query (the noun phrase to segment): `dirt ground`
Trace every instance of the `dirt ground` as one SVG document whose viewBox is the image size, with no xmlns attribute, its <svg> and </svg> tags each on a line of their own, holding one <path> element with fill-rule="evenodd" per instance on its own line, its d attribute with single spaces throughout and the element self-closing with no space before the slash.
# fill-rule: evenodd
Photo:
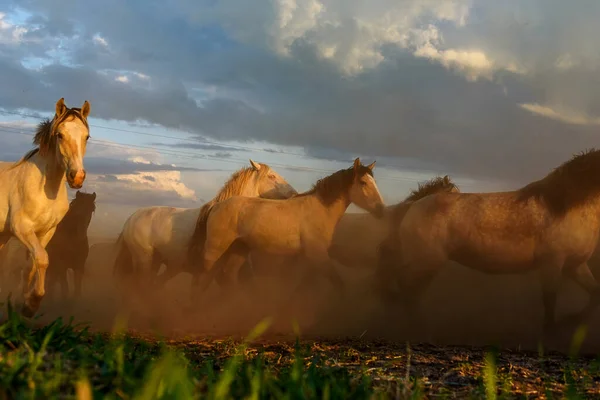
<svg viewBox="0 0 600 400">
<path fill-rule="evenodd" d="M 573 341 L 572 330 L 562 333 L 540 345 L 542 311 L 540 286 L 535 273 L 523 276 L 487 276 L 456 265 L 449 265 L 428 290 L 424 305 L 424 318 L 435 336 L 425 344 L 426 338 L 413 338 L 407 349 L 406 320 L 400 310 L 395 318 L 386 318 L 379 303 L 364 291 L 371 270 L 340 270 L 348 284 L 345 299 L 338 299 L 327 282 L 322 282 L 295 302 L 296 327 L 287 319 L 275 319 L 272 328 L 251 349 L 264 351 L 274 361 L 291 352 L 298 328 L 303 343 L 334 365 L 344 366 L 360 374 L 361 368 L 373 377 L 375 385 L 389 392 L 402 390 L 402 377 L 408 376 L 424 393 L 439 394 L 449 391 L 455 397 L 481 389 L 484 360 L 490 345 L 500 348 L 498 378 L 510 393 L 541 397 L 553 392 L 557 394 L 566 392 L 565 367 L 570 364 L 587 394 L 600 394 L 600 363 L 595 361 L 600 347 L 600 312 L 592 319 L 577 359 L 569 364 L 567 353 Z M 60 316 L 91 324 L 92 329 L 109 332 L 118 327 L 149 339 L 166 338 L 190 352 L 218 357 L 223 341 L 245 335 L 263 318 L 276 315 L 284 301 L 290 297 L 291 283 L 285 284 L 274 278 L 259 278 L 259 297 L 241 291 L 224 297 L 214 285 L 193 312 L 188 310 L 190 275 L 182 273 L 170 282 L 164 291 L 148 294 L 150 302 L 136 308 L 131 314 L 124 314 L 112 276 L 114 251 L 112 242 L 100 242 L 91 247 L 85 274 L 82 299 L 67 302 L 49 298 L 44 299 L 38 323 L 43 324 Z M 576 311 L 585 305 L 588 297 L 571 283 L 565 283 L 559 298 L 558 314 Z"/>
<path fill-rule="evenodd" d="M 46 298 L 42 304 L 40 322 L 53 319 L 60 315 L 91 323 L 94 328 L 104 330 L 112 329 L 118 316 L 126 319 L 129 328 L 171 336 L 184 334 L 209 335 L 245 334 L 263 318 L 276 315 L 282 304 L 288 298 L 293 284 L 281 282 L 274 278 L 259 279 L 259 298 L 243 290 L 224 297 L 214 284 L 203 300 L 195 306 L 194 312 L 188 311 L 190 275 L 183 273 L 168 283 L 164 291 L 148 294 L 151 300 L 126 317 L 120 313 L 121 307 L 112 276 L 114 254 L 112 242 L 100 242 L 91 247 L 85 272 L 83 297 L 76 301 L 63 302 Z M 505 347 L 537 350 L 541 333 L 542 306 L 540 285 L 535 273 L 519 276 L 488 276 L 457 265 L 449 265 L 430 287 L 424 301 L 424 317 L 434 337 L 417 338 L 416 342 L 431 338 L 436 345 L 497 345 Z M 340 269 L 348 286 L 345 299 L 338 299 L 327 282 L 320 282 L 311 293 L 306 293 L 294 303 L 295 314 L 302 334 L 322 337 L 381 338 L 403 342 L 406 338 L 406 322 L 401 309 L 394 319 L 385 316 L 379 303 L 365 292 L 365 284 L 371 270 L 358 270 Z M 567 281 L 560 293 L 558 311 L 560 315 L 580 309 L 587 302 L 587 295 Z M 600 312 L 591 321 L 582 351 L 592 354 L 600 350 Z M 573 331 L 566 331 L 544 344 L 551 350 L 568 351 Z M 291 320 L 277 320 L 272 333 L 293 333 Z"/>
</svg>

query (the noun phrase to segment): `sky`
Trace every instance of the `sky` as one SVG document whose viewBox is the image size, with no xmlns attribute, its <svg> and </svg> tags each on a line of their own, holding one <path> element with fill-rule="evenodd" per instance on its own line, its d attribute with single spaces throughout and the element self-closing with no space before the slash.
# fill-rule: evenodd
<svg viewBox="0 0 600 400">
<path fill-rule="evenodd" d="M 481 0 L 264 0 L 245 1 L 219 0 L 101 0 L 0 0 L 0 161 L 16 160 L 31 148 L 31 135 L 40 118 L 52 117 L 55 101 L 64 96 L 67 106 L 80 106 L 85 99 L 91 102 L 91 137 L 85 164 L 89 173 L 83 191 L 97 191 L 98 213 L 111 222 L 111 234 L 138 207 L 153 205 L 196 207 L 213 196 L 231 173 L 249 163 L 248 158 L 270 164 L 299 190 L 307 190 L 315 180 L 347 166 L 359 155 L 365 164 L 377 159 L 375 175 L 386 202 L 398 202 L 419 182 L 448 173 L 464 191 L 510 190 L 540 178 L 579 151 L 596 146 L 600 137 L 600 24 L 600 2 L 593 0 L 570 2 L 554 0 L 503 1 Z"/>
</svg>

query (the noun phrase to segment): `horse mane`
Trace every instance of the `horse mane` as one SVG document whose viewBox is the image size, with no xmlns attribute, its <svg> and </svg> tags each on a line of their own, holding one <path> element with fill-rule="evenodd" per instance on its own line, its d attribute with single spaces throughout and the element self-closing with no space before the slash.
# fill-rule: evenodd
<svg viewBox="0 0 600 400">
<path fill-rule="evenodd" d="M 206 203 L 201 207 L 194 232 L 191 237 L 188 246 L 188 260 L 193 262 L 193 256 L 197 253 L 198 245 L 203 244 L 206 233 L 206 225 L 209 214 L 215 204 L 234 196 L 240 195 L 248 181 L 253 178 L 255 171 L 261 177 L 268 173 L 270 168 L 267 164 L 259 163 L 261 167 L 257 172 L 252 166 L 244 167 L 232 174 L 222 187 L 215 197 Z"/>
<path fill-rule="evenodd" d="M 417 201 L 430 195 L 442 192 L 449 192 L 454 189 L 458 189 L 458 187 L 447 175 L 443 177 L 438 176 L 429 180 L 424 183 L 419 183 L 416 189 L 412 189 L 409 195 L 402 201 L 391 208 L 390 220 L 394 227 L 397 227 L 412 204 Z"/>
<path fill-rule="evenodd" d="M 531 198 L 542 200 L 551 213 L 560 216 L 572 209 L 582 205 L 600 193 L 600 151 L 593 148 L 576 154 L 569 160 L 554 169 L 546 176 L 523 187 L 517 191 L 519 200 L 525 201 Z"/>
<path fill-rule="evenodd" d="M 37 125 L 36 132 L 32 143 L 38 147 L 24 154 L 23 158 L 13 165 L 13 168 L 31 159 L 34 155 L 38 153 L 43 156 L 48 154 L 52 154 L 55 148 L 56 140 L 56 130 L 58 126 L 70 118 L 74 118 L 78 119 L 89 129 L 88 123 L 81 113 L 81 108 L 73 107 L 74 108 L 69 108 L 57 119 L 56 115 L 51 119 L 46 118 Z"/>
<path fill-rule="evenodd" d="M 444 189 L 448 191 L 459 187 L 447 176 L 441 177 L 437 176 L 424 183 L 419 183 L 417 189 L 412 189 L 410 193 L 404 200 L 404 202 L 409 201 L 416 201 L 427 196 L 438 192 Z"/>
<path fill-rule="evenodd" d="M 292 197 L 301 197 L 316 194 L 326 206 L 329 206 L 339 199 L 341 193 L 347 191 L 354 181 L 355 176 L 354 167 L 339 170 L 328 176 L 319 180 L 313 185 L 311 189 L 305 192 L 298 194 Z M 366 166 L 360 164 L 357 173 L 360 177 L 366 174 L 373 176 L 372 170 Z"/>
<path fill-rule="evenodd" d="M 210 201 L 218 202 L 240 194 L 245 186 L 254 176 L 255 169 L 251 166 L 247 166 L 233 173 L 225 183 L 215 197 Z M 261 168 L 257 171 L 260 177 L 267 175 L 270 169 L 268 165 L 261 163 L 260 162 Z"/>
</svg>

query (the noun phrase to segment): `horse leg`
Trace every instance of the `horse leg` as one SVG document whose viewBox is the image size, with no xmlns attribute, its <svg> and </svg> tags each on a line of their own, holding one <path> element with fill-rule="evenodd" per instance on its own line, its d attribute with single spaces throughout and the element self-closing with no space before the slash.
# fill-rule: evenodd
<svg viewBox="0 0 600 400">
<path fill-rule="evenodd" d="M 541 268 L 542 297 L 544 310 L 543 321 L 543 330 L 544 334 L 550 333 L 555 327 L 555 318 L 557 297 L 561 282 L 562 276 L 562 271 L 561 269 L 562 263 L 549 263 Z"/>
<path fill-rule="evenodd" d="M 58 276 L 58 281 L 60 285 L 61 293 L 61 297 L 62 301 L 66 302 L 67 301 L 69 297 L 68 282 L 67 275 L 68 269 L 66 268 L 59 271 L 56 271 Z"/>
<path fill-rule="evenodd" d="M 219 266 L 217 268 L 221 273 L 217 275 L 223 288 L 230 293 L 235 288 L 239 287 L 240 281 L 240 272 L 243 266 L 248 266 L 248 263 L 250 250 L 248 246 L 240 240 L 236 240 L 221 257 L 218 262 Z M 246 282 L 252 291 L 256 294 L 254 287 L 253 282 Z"/>
<path fill-rule="evenodd" d="M 17 218 L 16 221 L 20 221 L 12 228 L 15 235 L 27 248 L 33 259 L 30 271 L 24 271 L 23 278 L 28 278 L 23 280 L 23 285 L 24 303 L 21 311 L 22 315 L 28 318 L 32 317 L 39 308 L 42 300 L 45 294 L 45 281 L 46 273 L 49 263 L 49 258 L 45 248 L 55 232 L 56 226 L 39 237 L 32 231 L 29 221 Z M 34 288 L 31 288 L 31 283 L 37 273 L 37 277 Z"/>
<path fill-rule="evenodd" d="M 399 280 L 399 282 L 404 309 L 406 310 L 408 317 L 410 329 L 414 335 L 422 334 L 426 336 L 427 341 L 431 341 L 430 331 L 428 321 L 423 317 L 422 302 L 424 293 L 430 285 L 436 275 L 436 269 L 424 269 L 412 274 L 412 278 Z M 406 281 L 407 285 L 404 284 Z"/>
<path fill-rule="evenodd" d="M 217 264 L 220 259 L 235 242 L 237 240 L 233 237 L 229 238 L 214 239 L 214 235 L 208 237 L 205 243 L 202 264 L 193 271 L 192 285 L 190 294 L 192 307 L 194 307 L 198 304 L 201 295 L 205 293 L 219 271 L 219 266 Z"/>
<path fill-rule="evenodd" d="M 565 318 L 565 322 L 576 323 L 582 323 L 587 320 L 600 304 L 600 285 L 592 273 L 587 263 L 583 263 L 575 268 L 565 271 L 571 279 L 589 294 L 590 298 L 585 308 L 579 313 Z"/>
<path fill-rule="evenodd" d="M 83 269 L 83 265 L 74 269 L 74 297 L 77 299 L 81 298 L 82 286 L 83 277 L 84 273 Z"/>
</svg>

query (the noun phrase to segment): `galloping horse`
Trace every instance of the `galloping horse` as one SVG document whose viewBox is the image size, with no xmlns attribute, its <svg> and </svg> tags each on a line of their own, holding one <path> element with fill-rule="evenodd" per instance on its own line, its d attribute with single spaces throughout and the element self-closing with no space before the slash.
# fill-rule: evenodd
<svg viewBox="0 0 600 400">
<path fill-rule="evenodd" d="M 235 172 L 225 184 L 214 199 L 199 208 L 149 207 L 139 209 L 128 218 L 117 241 L 117 257 L 114 265 L 113 274 L 122 280 L 136 271 L 149 278 L 151 272 L 154 277 L 164 262 L 167 268 L 159 278 L 159 284 L 163 285 L 170 279 L 181 272 L 189 272 L 193 264 L 188 263 L 188 245 L 192 241 L 196 222 L 203 219 L 214 205 L 233 196 L 239 196 L 279 198 L 286 198 L 296 193 L 295 189 L 280 175 L 268 165 L 250 160 L 250 165 Z"/>
<path fill-rule="evenodd" d="M 68 209 L 67 191 L 65 185 L 65 179 L 71 188 L 78 189 L 82 187 L 86 175 L 83 162 L 87 142 L 90 136 L 87 118 L 90 112 L 90 104 L 86 100 L 81 108 L 67 108 L 62 97 L 56 102 L 55 115 L 52 120 L 45 120 L 39 124 L 33 142 L 38 147 L 28 153 L 19 161 L 8 167 L 3 167 L 0 171 L 0 246 L 4 245 L 13 235 L 25 245 L 32 256 L 33 262 L 29 270 L 24 270 L 22 280 L 24 301 L 21 312 L 25 317 L 32 317 L 38 309 L 45 293 L 45 276 L 49 261 L 45 248 Z"/>
<path fill-rule="evenodd" d="M 408 197 L 398 204 L 387 206 L 383 218 L 377 218 L 368 213 L 345 213 L 336 226 L 332 239 L 332 243 L 328 251 L 330 257 L 346 267 L 361 269 L 367 269 L 376 268 L 378 264 L 378 250 L 380 245 L 389 235 L 391 223 L 398 223 L 398 217 L 401 210 L 405 210 L 409 204 L 428 195 L 442 191 L 449 192 L 459 192 L 459 188 L 454 184 L 448 176 L 433 178 L 423 184 L 419 184 L 417 190 L 412 190 Z M 266 275 L 271 271 L 282 271 L 281 264 L 290 262 L 290 258 L 278 257 L 259 251 L 252 251 L 250 256 L 252 264 L 251 269 L 248 263 L 244 264 L 238 275 L 238 271 L 232 271 L 232 265 L 228 266 L 216 276 L 216 282 L 221 286 L 232 284 L 236 281 L 242 282 L 241 276 L 251 277 L 253 272 L 256 275 Z"/>
<path fill-rule="evenodd" d="M 542 284 L 544 312 L 543 325 L 545 333 L 555 325 L 555 309 L 558 290 L 564 273 L 590 294 L 590 301 L 576 319 L 587 318 L 600 302 L 600 287 L 588 267 L 588 260 L 597 247 L 600 227 L 600 151 L 592 150 L 577 155 L 554 170 L 545 177 L 515 191 L 492 193 L 437 193 L 414 202 L 406 212 L 397 229 L 394 240 L 386 241 L 385 257 L 381 258 L 382 270 L 393 271 L 401 287 L 400 295 L 412 318 L 416 318 L 421 295 L 438 271 L 449 261 L 454 261 L 467 267 L 491 274 L 523 273 L 533 270 L 539 270 Z"/>
<path fill-rule="evenodd" d="M 273 200 L 243 197 L 235 197 L 219 203 L 212 208 L 204 228 L 200 227 L 206 232 L 202 268 L 197 271 L 194 277 L 194 286 L 198 287 L 200 293 L 205 291 L 219 269 L 213 267 L 225 253 L 228 263 L 232 260 L 240 264 L 245 261 L 250 251 L 257 250 L 271 254 L 291 257 L 300 255 L 311 261 L 312 271 L 326 276 L 337 289 L 341 291 L 344 285 L 329 257 L 328 253 L 335 227 L 351 202 L 379 217 L 383 215 L 385 207 L 373 176 L 374 162 L 367 166 L 362 165 L 358 157 L 349 169 L 340 170 L 329 176 L 318 181 L 311 190 L 285 200 Z"/>
<path fill-rule="evenodd" d="M 48 283 L 47 291 L 51 295 L 56 284 L 60 284 L 62 299 L 66 300 L 68 296 L 68 290 L 67 273 L 68 269 L 72 269 L 74 274 L 74 297 L 79 298 L 81 293 L 83 274 L 89 251 L 87 231 L 96 207 L 95 205 L 96 193 L 89 194 L 77 191 L 75 197 L 70 204 L 69 209 L 63 219 L 59 224 L 54 235 L 46 247 L 49 256 Z"/>
</svg>

